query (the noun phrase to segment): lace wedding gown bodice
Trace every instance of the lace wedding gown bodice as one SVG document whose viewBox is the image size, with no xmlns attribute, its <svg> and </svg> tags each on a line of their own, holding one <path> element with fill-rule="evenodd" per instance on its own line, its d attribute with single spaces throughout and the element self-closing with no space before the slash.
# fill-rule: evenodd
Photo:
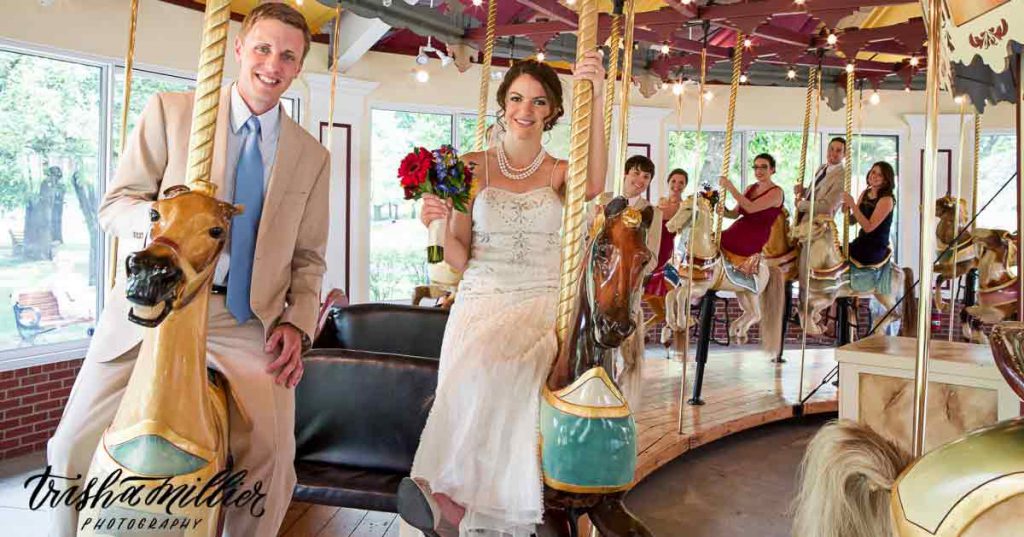
<svg viewBox="0 0 1024 537">
<path fill-rule="evenodd" d="M 562 200 L 550 186 L 519 193 L 488 186 L 480 191 L 472 209 L 473 231 L 470 257 L 460 286 L 460 296 L 503 294 L 513 292 L 545 292 L 558 291 L 560 259 L 560 230 L 562 214 Z"/>
</svg>

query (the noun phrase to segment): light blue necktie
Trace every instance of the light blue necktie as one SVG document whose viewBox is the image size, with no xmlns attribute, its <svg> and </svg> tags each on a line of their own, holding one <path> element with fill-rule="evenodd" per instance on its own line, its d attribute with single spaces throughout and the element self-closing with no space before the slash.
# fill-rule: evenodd
<svg viewBox="0 0 1024 537">
<path fill-rule="evenodd" d="M 228 276 L 226 302 L 228 309 L 241 325 L 253 316 L 250 304 L 250 298 L 252 271 L 257 233 L 263 204 L 264 192 L 264 167 L 259 145 L 260 133 L 260 124 L 257 116 L 251 116 L 242 128 L 243 138 L 242 147 L 235 174 L 234 203 L 244 205 L 244 212 L 234 217 L 231 227 L 230 248 L 230 260 Z"/>
</svg>

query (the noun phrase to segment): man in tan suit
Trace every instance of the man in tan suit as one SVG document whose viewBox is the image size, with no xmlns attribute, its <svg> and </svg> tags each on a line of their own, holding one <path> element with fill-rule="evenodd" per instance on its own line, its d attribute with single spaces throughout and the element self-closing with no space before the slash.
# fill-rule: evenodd
<svg viewBox="0 0 1024 537">
<path fill-rule="evenodd" d="M 815 173 L 811 188 L 814 188 L 815 204 L 814 211 L 815 215 L 826 215 L 834 217 L 842 203 L 842 195 L 844 191 L 845 170 L 844 163 L 846 148 L 846 140 L 841 137 L 835 137 L 830 141 L 827 151 L 827 162 L 820 167 Z M 803 223 L 803 219 L 810 210 L 810 197 L 811 191 L 805 188 L 800 183 L 793 187 L 797 199 L 796 208 L 798 215 L 797 224 Z"/>
<path fill-rule="evenodd" d="M 238 82 L 221 90 L 211 176 L 221 200 L 238 202 L 241 195 L 262 195 L 262 207 L 252 222 L 249 240 L 255 231 L 254 250 L 232 249 L 240 223 L 236 216 L 229 241 L 216 268 L 209 314 L 208 365 L 226 375 L 233 396 L 229 403 L 229 449 L 236 469 L 249 472 L 242 489 L 250 489 L 259 480 L 266 495 L 263 516 L 253 516 L 248 508 L 225 508 L 225 535 L 233 537 L 275 537 L 289 503 L 294 485 L 294 387 L 302 376 L 301 354 L 313 335 L 319 304 L 328 226 L 329 161 L 327 151 L 279 108 L 279 98 L 298 74 L 309 48 L 310 32 L 302 15 L 284 4 L 270 3 L 257 6 L 246 19 L 233 47 L 240 66 Z M 137 250 L 149 229 L 149 206 L 170 186 L 184 183 L 193 101 L 191 92 L 155 95 L 141 116 L 98 213 L 102 227 L 122 240 L 122 252 Z M 48 446 L 48 461 L 57 475 L 85 476 L 102 433 L 112 419 L 130 377 L 143 331 L 129 320 L 123 275 L 111 293 L 60 423 Z M 51 535 L 74 536 L 79 516 L 72 507 L 53 510 Z"/>
</svg>

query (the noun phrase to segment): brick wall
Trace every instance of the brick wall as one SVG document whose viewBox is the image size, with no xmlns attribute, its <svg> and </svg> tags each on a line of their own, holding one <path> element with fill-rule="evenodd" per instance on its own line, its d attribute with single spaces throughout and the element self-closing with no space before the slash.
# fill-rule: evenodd
<svg viewBox="0 0 1024 537">
<path fill-rule="evenodd" d="M 0 460 L 42 450 L 57 426 L 77 374 L 82 364 L 82 359 L 62 362 L 8 371 L 0 372 Z"/>
</svg>

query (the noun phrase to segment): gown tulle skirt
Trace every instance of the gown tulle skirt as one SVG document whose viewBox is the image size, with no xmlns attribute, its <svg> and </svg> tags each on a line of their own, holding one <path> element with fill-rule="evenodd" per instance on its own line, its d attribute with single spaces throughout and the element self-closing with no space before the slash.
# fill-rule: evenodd
<svg viewBox="0 0 1024 537">
<path fill-rule="evenodd" d="M 459 296 L 451 310 L 442 346 L 437 390 L 413 465 L 412 476 L 426 479 L 434 492 L 446 494 L 467 510 L 460 527 L 460 536 L 498 536 L 529 537 L 541 522 L 543 510 L 538 428 L 540 391 L 557 351 L 555 324 L 557 289 L 540 292 L 504 293 L 481 296 Z M 403 523 L 401 535 L 421 535 Z"/>
</svg>

